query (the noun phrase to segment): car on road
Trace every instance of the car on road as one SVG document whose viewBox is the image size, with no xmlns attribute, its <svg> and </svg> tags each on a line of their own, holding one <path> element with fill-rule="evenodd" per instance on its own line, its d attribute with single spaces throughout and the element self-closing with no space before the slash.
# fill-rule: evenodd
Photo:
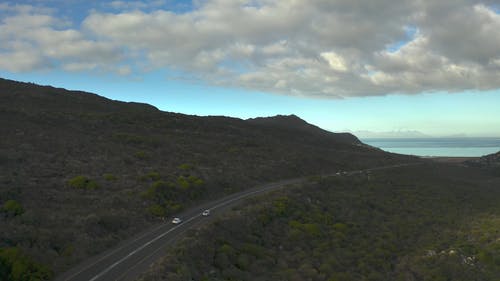
<svg viewBox="0 0 500 281">
<path fill-rule="evenodd" d="M 180 218 L 176 217 L 172 220 L 173 225 L 174 224 L 180 224 L 182 221 Z"/>
<path fill-rule="evenodd" d="M 207 209 L 202 212 L 202 216 L 209 216 L 210 215 L 210 211 L 211 210 Z"/>
</svg>

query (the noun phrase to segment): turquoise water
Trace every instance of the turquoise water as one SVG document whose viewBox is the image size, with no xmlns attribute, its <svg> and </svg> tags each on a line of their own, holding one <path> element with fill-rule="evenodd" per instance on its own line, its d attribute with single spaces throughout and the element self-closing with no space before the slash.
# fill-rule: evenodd
<svg viewBox="0 0 500 281">
<path fill-rule="evenodd" d="M 389 152 L 412 155 L 423 156 L 438 156 L 461 157 L 473 157 L 482 156 L 500 151 L 500 138 L 403 138 L 399 139 L 395 138 L 386 139 L 376 138 L 368 138 L 366 139 L 361 139 L 361 141 L 372 146 L 377 147 Z"/>
</svg>

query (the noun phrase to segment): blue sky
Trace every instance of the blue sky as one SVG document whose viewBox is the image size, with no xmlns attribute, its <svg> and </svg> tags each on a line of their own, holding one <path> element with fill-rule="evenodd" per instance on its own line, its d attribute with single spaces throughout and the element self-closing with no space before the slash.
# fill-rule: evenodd
<svg viewBox="0 0 500 281">
<path fill-rule="evenodd" d="M 500 14 L 491 1 L 442 1 L 439 5 L 427 0 L 415 5 L 414 1 L 382 1 L 378 4 L 355 5 L 346 0 L 292 2 L 207 0 L 191 3 L 187 1 L 38 1 L 8 1 L 0 6 L 0 77 L 93 92 L 112 99 L 150 103 L 162 110 L 200 115 L 222 115 L 243 118 L 281 114 L 295 114 L 311 123 L 332 131 L 417 131 L 434 136 L 465 134 L 469 136 L 500 136 Z M 455 21 L 464 17 L 471 19 L 467 24 Z"/>
</svg>

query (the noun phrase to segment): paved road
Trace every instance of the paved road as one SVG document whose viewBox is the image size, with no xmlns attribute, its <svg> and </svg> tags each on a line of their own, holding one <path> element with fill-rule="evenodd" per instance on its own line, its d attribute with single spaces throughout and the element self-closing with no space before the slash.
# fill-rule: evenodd
<svg viewBox="0 0 500 281">
<path fill-rule="evenodd" d="M 56 281 L 99 281 L 108 280 L 113 281 L 117 280 L 124 281 L 134 280 L 142 273 L 147 270 L 152 263 L 163 255 L 168 246 L 174 244 L 185 232 L 208 222 L 216 216 L 245 198 L 286 187 L 287 185 L 305 182 L 307 178 L 296 178 L 260 186 L 241 192 L 210 202 L 203 204 L 178 215 L 184 220 L 180 225 L 173 225 L 169 221 L 147 230 L 136 237 L 125 241 L 115 248 L 100 255 L 92 258 L 69 271 L 57 277 Z M 382 169 L 388 169 L 408 165 L 410 164 L 401 164 L 363 170 L 366 171 L 372 171 Z M 206 209 L 210 209 L 212 213 L 210 217 L 205 217 L 201 215 L 202 211 Z M 356 174 L 364 171 L 349 171 L 336 176 Z"/>
</svg>

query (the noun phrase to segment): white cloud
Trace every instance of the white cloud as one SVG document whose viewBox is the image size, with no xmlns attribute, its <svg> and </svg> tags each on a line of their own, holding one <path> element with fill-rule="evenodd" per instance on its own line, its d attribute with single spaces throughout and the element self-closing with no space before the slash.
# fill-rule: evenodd
<svg viewBox="0 0 500 281">
<path fill-rule="evenodd" d="M 100 5 L 105 8 L 109 8 L 113 10 L 122 12 L 125 11 L 144 10 L 157 9 L 167 5 L 167 0 L 156 0 L 152 1 L 113 1 L 109 2 L 105 1 Z"/>
<path fill-rule="evenodd" d="M 94 40 L 80 30 L 68 28 L 68 23 L 51 15 L 51 10 L 43 9 L 3 5 L 4 9 L 17 12 L 3 17 L 0 22 L 0 53 L 3 63 L 0 64 L 0 68 L 12 71 L 29 71 L 39 69 L 52 69 L 60 67 L 65 70 L 74 71 L 90 70 L 102 67 L 109 69 L 115 69 L 112 65 L 120 61 L 121 55 L 119 47 L 109 42 Z"/>
<path fill-rule="evenodd" d="M 180 14 L 152 7 L 165 7 L 165 1 L 112 1 L 109 5 L 117 10 L 113 13 L 93 10 L 78 27 L 66 26 L 49 11 L 2 4 L 0 10 L 10 10 L 9 15 L 0 21 L 0 56 L 13 59 L 10 64 L 0 63 L 0 68 L 15 71 L 27 71 L 38 68 L 61 67 L 69 71 L 99 70 L 128 75 L 136 71 L 166 68 L 217 85 L 295 95 L 338 98 L 342 97 L 441 91 L 500 89 L 500 15 L 490 8 L 494 1 L 444 0 L 439 1 L 387 0 L 374 1 L 342 0 L 296 0 L 290 1 L 256 0 L 208 0 L 194 2 L 195 9 Z M 418 30 L 413 38 L 408 38 L 408 26 Z M 386 46 L 399 45 L 397 50 L 388 51 Z M 19 52 L 27 54 L 23 61 Z"/>
<path fill-rule="evenodd" d="M 78 62 L 71 62 L 64 65 L 63 64 L 63 69 L 69 71 L 81 71 L 92 70 L 98 67 L 96 63 Z"/>
<path fill-rule="evenodd" d="M 31 50 L 17 50 L 19 51 L 3 53 L 5 52 L 0 52 L 0 69 L 4 69 L 8 71 L 16 72 L 29 71 L 35 69 L 39 69 L 48 68 L 49 62 L 45 61 L 41 55 Z"/>
<path fill-rule="evenodd" d="M 334 52 L 324 52 L 320 54 L 328 63 L 332 69 L 337 71 L 344 72 L 348 70 L 345 61 L 342 57 L 338 55 Z"/>
</svg>

